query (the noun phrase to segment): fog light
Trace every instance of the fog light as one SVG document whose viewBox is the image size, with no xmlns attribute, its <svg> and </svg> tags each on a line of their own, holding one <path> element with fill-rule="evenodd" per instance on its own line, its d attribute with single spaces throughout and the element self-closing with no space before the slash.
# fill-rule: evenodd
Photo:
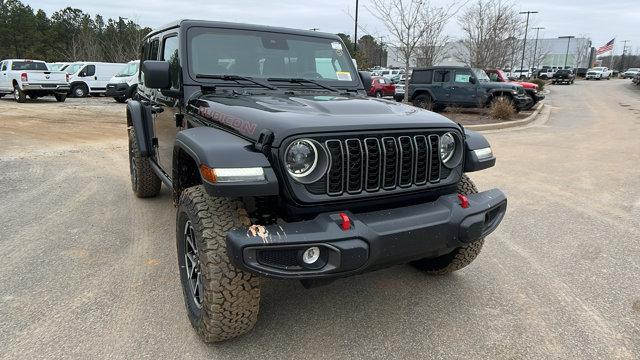
<svg viewBox="0 0 640 360">
<path fill-rule="evenodd" d="M 304 263 L 310 265 L 315 263 L 319 259 L 320 255 L 320 249 L 317 247 L 311 247 L 307 249 L 306 249 L 303 254 L 302 259 Z"/>
</svg>

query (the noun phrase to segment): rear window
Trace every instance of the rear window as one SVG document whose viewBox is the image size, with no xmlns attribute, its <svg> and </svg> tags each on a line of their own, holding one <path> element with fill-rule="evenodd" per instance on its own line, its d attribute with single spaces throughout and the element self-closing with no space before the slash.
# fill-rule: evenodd
<svg viewBox="0 0 640 360">
<path fill-rule="evenodd" d="M 48 69 L 46 63 L 42 62 L 24 61 L 14 61 L 11 66 L 11 70 L 16 70 L 21 71 L 30 70 L 47 71 Z"/>
<path fill-rule="evenodd" d="M 431 70 L 414 70 L 410 79 L 412 83 L 426 84 L 430 84 L 432 81 L 432 75 L 433 71 Z"/>
</svg>

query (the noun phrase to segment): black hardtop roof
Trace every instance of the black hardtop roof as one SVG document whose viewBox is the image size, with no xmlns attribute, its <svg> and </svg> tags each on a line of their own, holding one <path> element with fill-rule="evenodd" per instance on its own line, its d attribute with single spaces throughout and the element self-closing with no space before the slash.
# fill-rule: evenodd
<svg viewBox="0 0 640 360">
<path fill-rule="evenodd" d="M 438 69 L 469 69 L 472 67 L 468 66 L 448 66 L 443 65 L 439 66 L 431 66 L 427 67 L 415 68 L 412 70 L 417 71 L 431 70 Z"/>
<path fill-rule="evenodd" d="M 180 19 L 159 27 L 153 30 L 144 38 L 146 39 L 157 34 L 174 28 L 183 27 L 191 27 L 195 26 L 200 27 L 207 27 L 246 30 L 259 31 L 280 33 L 293 34 L 297 35 L 319 37 L 323 38 L 340 39 L 340 37 L 334 34 L 308 30 L 304 30 L 281 27 L 277 27 L 262 25 L 216 21 L 197 20 L 187 19 Z"/>
</svg>

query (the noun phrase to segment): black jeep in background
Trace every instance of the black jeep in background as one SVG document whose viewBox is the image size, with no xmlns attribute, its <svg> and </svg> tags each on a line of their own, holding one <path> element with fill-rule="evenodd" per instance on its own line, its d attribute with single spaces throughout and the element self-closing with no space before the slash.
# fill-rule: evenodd
<svg viewBox="0 0 640 360">
<path fill-rule="evenodd" d="M 414 69 L 410 80 L 408 98 L 415 106 L 438 112 L 448 106 L 465 107 L 487 107 L 500 98 L 505 98 L 509 100 L 517 111 L 527 108 L 531 101 L 526 95 L 523 87 L 513 83 L 505 83 L 491 82 L 484 70 L 466 67 L 456 67 L 438 66 L 434 67 Z"/>
<path fill-rule="evenodd" d="M 574 75 L 572 70 L 568 69 L 560 69 L 562 70 L 557 70 L 554 74 L 552 80 L 552 84 L 572 84 L 574 83 L 575 75 Z"/>
<path fill-rule="evenodd" d="M 186 20 L 173 23 L 151 32 L 144 40 L 137 93 L 127 106 L 131 184 L 136 197 L 158 196 L 164 183 L 176 206 L 176 241 L 178 266 L 188 317 L 199 335 L 207 342 L 222 341 L 248 332 L 256 323 L 260 299 L 260 277 L 301 280 L 308 287 L 332 280 L 407 262 L 429 274 L 446 274 L 467 266 L 478 256 L 486 236 L 496 229 L 505 214 L 507 199 L 498 189 L 479 192 L 465 173 L 487 169 L 496 163 L 489 144 L 481 134 L 466 129 L 435 113 L 393 101 L 366 97 L 372 76 L 356 70 L 348 51 L 338 36 L 316 32 L 240 24 Z"/>
</svg>

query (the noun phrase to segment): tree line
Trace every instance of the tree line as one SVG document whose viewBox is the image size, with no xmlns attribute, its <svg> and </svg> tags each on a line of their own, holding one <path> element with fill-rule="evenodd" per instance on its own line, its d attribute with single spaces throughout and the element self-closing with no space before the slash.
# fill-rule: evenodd
<svg viewBox="0 0 640 360">
<path fill-rule="evenodd" d="M 69 7 L 56 11 L 49 16 L 41 9 L 34 9 L 18 0 L 0 0 L 0 59 L 13 58 L 25 58 L 42 60 L 50 62 L 61 61 L 89 61 L 126 62 L 139 57 L 139 48 L 142 38 L 152 30 L 147 27 L 142 27 L 132 20 L 124 18 L 112 19 L 106 19 L 100 15 L 93 17 L 80 9 Z"/>
</svg>

